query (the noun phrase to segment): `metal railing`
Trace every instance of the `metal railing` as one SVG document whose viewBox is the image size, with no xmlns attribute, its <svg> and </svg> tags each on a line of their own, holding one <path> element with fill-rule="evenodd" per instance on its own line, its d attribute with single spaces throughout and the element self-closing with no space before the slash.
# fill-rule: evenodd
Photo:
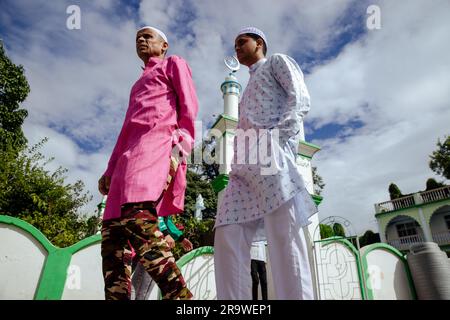
<svg viewBox="0 0 450 320">
<path fill-rule="evenodd" d="M 440 245 L 450 244 L 450 231 L 446 232 L 438 233 L 433 233 L 432 235 L 433 241 Z"/>
<path fill-rule="evenodd" d="M 425 203 L 446 199 L 450 199 L 450 186 L 446 186 L 439 188 L 428 191 L 420 192 L 415 194 L 392 200 L 376 204 L 375 203 L 376 213 L 388 212 L 406 208 Z"/>
<path fill-rule="evenodd" d="M 407 236 L 396 239 L 388 240 L 388 244 L 400 250 L 409 250 L 410 246 L 414 244 L 424 242 L 424 238 L 420 235 L 414 235 L 410 236 Z"/>
<path fill-rule="evenodd" d="M 380 212 L 385 212 L 392 211 L 404 208 L 407 208 L 415 205 L 414 196 L 410 196 L 404 197 L 393 200 L 380 203 L 378 205 L 380 209 Z"/>
<path fill-rule="evenodd" d="M 425 240 L 423 236 L 419 235 L 415 235 L 411 236 L 407 236 L 395 239 L 391 239 L 387 241 L 390 245 L 400 250 L 409 250 L 410 246 L 417 243 L 425 242 Z M 434 233 L 432 234 L 433 242 L 435 242 L 439 245 L 446 245 L 450 244 L 450 231 L 448 232 Z"/>
</svg>

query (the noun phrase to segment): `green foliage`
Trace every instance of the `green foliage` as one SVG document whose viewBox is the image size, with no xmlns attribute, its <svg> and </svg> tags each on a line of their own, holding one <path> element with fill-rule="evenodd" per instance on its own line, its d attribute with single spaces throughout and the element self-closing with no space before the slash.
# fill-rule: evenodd
<svg viewBox="0 0 450 320">
<path fill-rule="evenodd" d="M 334 233 L 332 227 L 328 225 L 324 224 L 320 224 L 320 235 L 322 240 L 325 239 L 329 238 L 334 236 Z"/>
<path fill-rule="evenodd" d="M 204 218 L 211 218 L 215 216 L 216 210 L 217 200 L 217 196 L 212 187 L 211 183 L 208 179 L 204 179 L 201 175 L 196 173 L 191 170 L 187 170 L 187 187 L 185 195 L 185 213 L 190 216 L 193 216 L 195 212 L 195 208 L 196 200 L 199 194 L 201 194 L 203 198 L 205 208 L 202 212 Z"/>
<path fill-rule="evenodd" d="M 368 230 L 362 235 L 364 236 L 359 237 L 359 241 L 360 247 L 363 247 L 370 244 L 377 243 L 381 242 L 379 234 L 374 232 L 370 230 Z"/>
<path fill-rule="evenodd" d="M 182 224 L 184 228 L 183 230 L 183 235 L 191 241 L 194 249 L 204 246 L 213 246 L 214 233 L 213 228 L 215 223 L 214 219 L 204 219 L 199 221 L 195 217 L 184 215 L 174 216 L 173 220 L 175 224 Z M 176 245 L 172 252 L 177 260 L 186 253 L 178 241 Z"/>
<path fill-rule="evenodd" d="M 319 225 L 320 231 L 321 240 L 336 236 L 345 237 L 346 237 L 345 232 L 345 230 L 342 225 L 338 223 L 334 223 L 333 225 L 321 224 Z"/>
<path fill-rule="evenodd" d="M 33 213 L 20 215 L 19 218 L 31 224 L 41 231 L 47 238 L 51 242 L 56 246 L 61 247 L 66 247 L 72 245 L 85 238 L 96 233 L 93 228 L 93 225 L 98 223 L 97 217 L 93 216 L 89 218 L 78 217 L 76 214 L 52 215 L 45 212 L 34 211 Z"/>
<path fill-rule="evenodd" d="M 433 152 L 430 156 L 431 160 L 430 159 L 429 165 L 430 169 L 436 173 L 436 174 L 441 175 L 447 179 L 450 179 L 450 135 L 444 138 L 445 141 L 442 143 L 439 138 L 437 144 L 438 149 Z"/>
<path fill-rule="evenodd" d="M 194 157 L 194 153 L 200 151 L 198 150 L 191 153 L 191 163 L 187 165 L 189 169 L 187 172 L 187 187 L 185 195 L 185 213 L 189 216 L 193 216 L 195 212 L 195 206 L 198 195 L 201 194 L 203 198 L 205 208 L 202 212 L 204 218 L 215 218 L 217 201 L 217 195 L 212 187 L 212 181 L 219 175 L 219 164 L 215 163 L 208 163 L 214 161 L 205 161 L 205 157 L 202 156 L 202 163 L 193 163 Z M 209 155 L 214 156 L 215 152 L 215 140 L 204 140 L 201 146 L 197 147 L 197 149 L 201 149 L 201 152 Z"/>
<path fill-rule="evenodd" d="M 339 223 L 335 223 L 332 228 L 333 230 L 334 235 L 337 236 L 345 237 L 345 231 L 344 227 L 340 224 Z"/>
<path fill-rule="evenodd" d="M 189 168 L 194 172 L 200 175 L 201 178 L 210 182 L 214 180 L 219 174 L 219 169 L 220 165 L 213 160 L 216 154 L 216 142 L 214 137 L 209 140 L 203 140 L 201 145 L 197 147 L 195 151 L 191 153 Z M 194 163 L 194 154 L 198 153 L 199 151 L 202 155 L 202 164 Z"/>
<path fill-rule="evenodd" d="M 434 179 L 433 178 L 429 178 L 426 182 L 426 191 L 427 191 L 443 187 L 445 184 L 438 182 Z"/>
<path fill-rule="evenodd" d="M 0 213 L 20 218 L 35 226 L 56 246 L 63 247 L 70 245 L 96 232 L 93 226 L 98 222 L 96 217 L 80 217 L 77 212 L 81 207 L 90 201 L 92 197 L 87 193 L 83 193 L 84 184 L 81 180 L 73 184 L 65 184 L 66 169 L 59 168 L 53 172 L 46 171 L 45 166 L 53 159 L 46 159 L 39 151 L 47 140 L 45 139 L 32 147 L 18 152 L 14 147 L 8 146 L 6 151 L 0 153 Z"/>
<path fill-rule="evenodd" d="M 25 100 L 30 90 L 28 83 L 24 75 L 24 70 L 22 66 L 15 65 L 6 55 L 2 42 L 0 40 L 0 151 L 4 151 L 11 145 L 15 150 L 19 150 L 26 146 L 27 141 L 24 135 L 21 127 L 28 113 L 25 109 L 21 109 L 19 104 Z"/>
<path fill-rule="evenodd" d="M 45 169 L 45 166 L 54 159 L 46 159 L 39 151 L 47 140 L 45 139 L 31 148 L 21 151 L 17 157 L 12 149 L 10 152 L 3 152 L 0 156 L 0 189 L 2 192 L 0 195 L 0 210 L 8 213 L 13 216 L 39 211 L 57 215 L 62 215 L 66 213 L 74 213 L 85 204 L 90 201 L 91 197 L 87 194 L 83 194 L 83 189 L 84 185 L 82 181 L 78 181 L 73 184 L 64 184 L 66 171 L 68 170 L 60 167 L 51 173 Z"/>
<path fill-rule="evenodd" d="M 388 190 L 390 195 L 390 199 L 392 200 L 403 197 L 403 196 L 400 190 L 396 184 L 395 183 L 391 183 L 389 186 Z"/>
<path fill-rule="evenodd" d="M 313 182 L 315 189 L 314 187 L 314 192 L 318 195 L 320 195 L 323 190 L 325 186 L 325 183 L 323 182 L 323 178 L 319 175 L 317 171 L 317 167 L 312 167 Z"/>
<path fill-rule="evenodd" d="M 88 236 L 96 233 L 100 222 L 97 216 L 88 217 L 77 214 L 81 207 L 90 201 L 92 197 L 87 193 L 83 193 L 84 184 L 81 180 L 73 184 L 65 184 L 67 170 L 60 167 L 53 172 L 47 171 L 45 167 L 53 159 L 46 159 L 39 151 L 47 140 L 46 138 L 31 148 L 27 148 L 27 142 L 21 127 L 27 115 L 27 111 L 20 108 L 20 104 L 25 100 L 30 90 L 28 83 L 24 75 L 24 70 L 22 66 L 17 66 L 6 56 L 3 46 L 0 40 L 0 213 L 16 217 L 28 222 L 38 229 L 56 246 L 63 247 L 71 245 Z"/>
</svg>

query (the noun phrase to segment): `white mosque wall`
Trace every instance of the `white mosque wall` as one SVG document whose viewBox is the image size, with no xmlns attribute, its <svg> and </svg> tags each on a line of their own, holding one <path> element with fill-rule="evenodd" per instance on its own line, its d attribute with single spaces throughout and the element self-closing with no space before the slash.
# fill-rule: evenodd
<svg viewBox="0 0 450 320">
<path fill-rule="evenodd" d="M 97 243 L 82 249 L 73 255 L 67 271 L 67 276 L 62 297 L 62 300 L 100 300 L 104 299 L 104 285 L 102 271 L 101 246 L 100 243 Z"/>
<path fill-rule="evenodd" d="M 36 291 L 47 254 L 47 252 L 37 240 L 29 233 L 12 225 L 0 224 L 0 251 L 0 300 L 8 299 L 23 300 L 29 300 L 33 299 Z"/>
<path fill-rule="evenodd" d="M 308 160 L 302 157 L 303 156 L 298 156 L 296 160 L 297 165 L 302 176 L 304 180 L 306 189 L 307 189 L 310 194 L 314 194 L 313 182 L 312 169 L 311 161 Z"/>
<path fill-rule="evenodd" d="M 409 300 L 414 299 L 404 262 L 399 256 L 392 253 L 381 248 L 381 249 L 371 251 L 366 254 L 367 268 L 367 275 L 366 284 L 368 291 L 370 290 L 374 300 Z M 366 249 L 366 247 L 362 248 L 363 256 Z"/>
<path fill-rule="evenodd" d="M 71 247 L 57 250 L 42 239 L 29 232 L 31 225 L 26 230 L 15 225 L 6 223 L 0 218 L 0 240 L 3 244 L 0 249 L 0 299 L 34 299 L 38 289 L 53 290 L 58 288 L 49 288 L 48 283 L 39 283 L 42 278 L 61 284 L 61 295 L 42 296 L 45 298 L 71 300 L 104 299 L 101 267 L 100 238 L 98 237 Z M 375 244 L 362 248 L 360 254 L 348 241 L 341 239 L 330 239 L 326 241 L 314 242 L 314 246 L 311 250 L 313 267 L 316 272 L 316 283 L 318 290 L 318 299 L 346 300 L 351 299 L 414 299 L 413 286 L 404 257 L 392 247 L 385 244 Z M 196 299 L 203 300 L 216 299 L 213 252 L 213 247 L 201 247 L 187 254 L 177 261 L 188 285 Z M 44 266 L 51 255 L 53 267 L 67 263 L 67 272 L 55 277 L 63 278 L 55 282 L 48 270 L 43 278 Z M 145 299 L 160 299 L 159 287 L 150 284 L 146 287 Z M 269 258 L 267 269 L 269 299 L 276 299 L 274 292 Z M 64 252 L 66 256 L 70 250 L 68 261 L 59 263 L 58 255 Z M 367 287 L 362 291 L 365 282 Z"/>
<path fill-rule="evenodd" d="M 304 180 L 305 186 L 307 190 L 310 194 L 314 194 L 314 188 L 312 172 L 312 168 L 311 161 L 306 159 L 302 156 L 298 156 L 296 160 L 299 170 Z M 315 241 L 320 240 L 320 234 L 318 226 L 319 226 L 319 219 L 318 212 L 310 218 L 311 223 L 308 227 L 309 234 L 311 239 Z"/>
</svg>

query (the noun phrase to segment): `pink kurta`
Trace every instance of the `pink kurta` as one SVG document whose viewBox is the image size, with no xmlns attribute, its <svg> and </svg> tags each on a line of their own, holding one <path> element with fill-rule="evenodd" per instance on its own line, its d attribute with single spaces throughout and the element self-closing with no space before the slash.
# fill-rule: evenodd
<svg viewBox="0 0 450 320">
<path fill-rule="evenodd" d="M 157 200 L 163 191 L 169 171 L 171 153 L 175 145 L 182 145 L 185 152 L 190 152 L 194 143 L 194 123 L 198 110 L 198 102 L 190 68 L 185 60 L 177 56 L 172 56 L 163 60 L 158 58 L 150 58 L 141 76 L 131 89 L 129 105 L 124 122 L 104 175 L 111 177 L 111 183 L 103 219 L 106 220 L 121 217 L 121 205 L 128 203 L 151 201 Z M 179 166 L 175 176 L 157 208 L 158 215 L 163 216 L 179 213 L 184 209 L 184 195 L 186 187 L 186 174 L 187 166 L 184 160 Z"/>
</svg>

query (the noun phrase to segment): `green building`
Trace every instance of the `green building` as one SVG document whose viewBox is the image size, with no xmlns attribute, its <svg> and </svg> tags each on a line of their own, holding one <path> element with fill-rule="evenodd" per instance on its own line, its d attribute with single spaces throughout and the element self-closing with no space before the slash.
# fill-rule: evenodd
<svg viewBox="0 0 450 320">
<path fill-rule="evenodd" d="M 443 187 L 423 192 L 419 192 L 400 198 L 393 200 L 375 204 L 376 217 L 379 227 L 381 241 L 387 243 L 403 252 L 408 252 L 411 245 L 416 243 L 425 242 L 436 242 L 440 247 L 450 258 L 450 184 Z"/>
</svg>

